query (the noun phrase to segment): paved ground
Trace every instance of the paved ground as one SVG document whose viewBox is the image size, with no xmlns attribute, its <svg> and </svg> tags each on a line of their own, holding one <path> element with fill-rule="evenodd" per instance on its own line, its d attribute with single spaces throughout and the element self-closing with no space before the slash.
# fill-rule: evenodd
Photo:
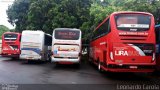
<svg viewBox="0 0 160 90">
<path fill-rule="evenodd" d="M 84 60 L 85 61 L 81 64 L 80 68 L 78 68 L 74 65 L 62 65 L 56 66 L 52 63 L 46 62 L 48 63 L 33 62 L 27 63 L 23 61 L 19 60 L 13 60 L 8 58 L 4 58 L 0 57 L 0 83 L 5 84 L 50 84 L 60 84 L 58 85 L 73 84 L 81 85 L 90 84 L 93 88 L 93 85 L 108 85 L 112 86 L 113 85 L 118 87 L 115 88 L 119 88 L 117 85 L 134 84 L 138 84 L 155 85 L 160 84 L 160 74 L 136 73 L 105 73 L 103 74 L 98 72 L 96 67 L 90 64 Z M 159 88 L 160 90 L 160 86 L 158 86 Z"/>
</svg>

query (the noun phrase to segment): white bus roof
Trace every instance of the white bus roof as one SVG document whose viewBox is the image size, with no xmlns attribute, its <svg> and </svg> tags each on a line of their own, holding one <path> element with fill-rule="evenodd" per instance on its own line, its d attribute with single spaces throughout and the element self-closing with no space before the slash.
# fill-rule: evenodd
<svg viewBox="0 0 160 90">
<path fill-rule="evenodd" d="M 74 28 L 56 28 L 53 30 L 73 30 L 82 31 L 80 29 Z"/>
<path fill-rule="evenodd" d="M 25 30 L 21 33 L 34 33 L 32 34 L 39 33 L 43 33 L 49 36 L 53 36 L 49 34 L 44 32 L 41 30 Z"/>
<path fill-rule="evenodd" d="M 34 34 L 39 33 L 44 33 L 44 32 L 39 30 L 35 31 L 29 30 L 26 30 L 22 31 L 22 34 L 25 33 L 30 33 Z"/>
<path fill-rule="evenodd" d="M 41 31 L 44 32 L 42 30 L 22 30 L 25 31 Z"/>
</svg>

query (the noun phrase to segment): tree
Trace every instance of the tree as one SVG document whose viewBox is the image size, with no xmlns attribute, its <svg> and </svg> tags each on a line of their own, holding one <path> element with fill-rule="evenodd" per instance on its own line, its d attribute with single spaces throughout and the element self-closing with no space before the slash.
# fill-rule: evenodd
<svg viewBox="0 0 160 90">
<path fill-rule="evenodd" d="M 9 28 L 3 25 L 0 25 L 0 36 L 2 36 L 3 33 L 9 31 Z M 1 37 L 0 38 L 1 40 Z"/>
<path fill-rule="evenodd" d="M 14 25 L 15 23 L 16 27 L 16 31 L 20 32 L 25 29 L 38 30 L 42 30 L 47 33 L 52 33 L 53 29 L 58 28 L 62 28 L 66 27 L 71 28 L 79 28 L 81 29 L 83 34 L 82 38 L 87 41 L 88 37 L 91 36 L 90 34 L 101 21 L 105 18 L 112 13 L 116 11 L 139 11 L 148 12 L 152 13 L 155 17 L 156 23 L 160 23 L 160 10 L 159 5 L 160 7 L 160 2 L 157 0 L 15 0 L 14 4 L 8 8 L 7 13 L 9 20 L 10 23 Z"/>
<path fill-rule="evenodd" d="M 25 29 L 26 29 L 26 28 L 28 24 L 27 19 L 27 15 L 30 4 L 30 0 L 15 0 L 13 4 L 10 6 L 9 5 L 7 12 L 8 18 L 9 20 L 7 21 L 13 25 L 16 25 L 16 29 L 15 30 L 19 32 L 20 32 Z"/>
<path fill-rule="evenodd" d="M 30 6 L 28 14 L 28 18 L 29 26 L 28 24 L 27 29 L 39 29 L 51 34 L 53 30 L 53 29 L 58 28 L 79 28 L 83 27 L 83 23 L 86 22 L 88 22 L 90 17 L 89 12 L 90 5 L 90 1 L 88 0 L 41 0 L 37 1 L 35 0 Z"/>
</svg>

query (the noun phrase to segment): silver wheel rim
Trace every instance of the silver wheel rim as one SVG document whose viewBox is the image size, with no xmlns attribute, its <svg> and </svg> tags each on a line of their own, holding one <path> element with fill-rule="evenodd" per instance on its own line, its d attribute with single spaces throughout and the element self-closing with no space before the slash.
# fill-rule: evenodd
<svg viewBox="0 0 160 90">
<path fill-rule="evenodd" d="M 98 70 L 102 69 L 101 68 L 100 65 L 100 61 L 98 65 Z"/>
</svg>

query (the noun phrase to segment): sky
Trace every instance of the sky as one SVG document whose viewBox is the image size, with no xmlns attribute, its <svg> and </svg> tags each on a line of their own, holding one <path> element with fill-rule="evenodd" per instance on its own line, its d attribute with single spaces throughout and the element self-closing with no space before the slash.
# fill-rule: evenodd
<svg viewBox="0 0 160 90">
<path fill-rule="evenodd" d="M 9 28 L 10 29 L 16 28 L 12 26 L 8 21 L 7 14 L 6 15 L 6 10 L 7 10 L 9 5 L 13 4 L 13 1 L 15 0 L 0 0 L 0 25 L 3 25 Z"/>
</svg>

